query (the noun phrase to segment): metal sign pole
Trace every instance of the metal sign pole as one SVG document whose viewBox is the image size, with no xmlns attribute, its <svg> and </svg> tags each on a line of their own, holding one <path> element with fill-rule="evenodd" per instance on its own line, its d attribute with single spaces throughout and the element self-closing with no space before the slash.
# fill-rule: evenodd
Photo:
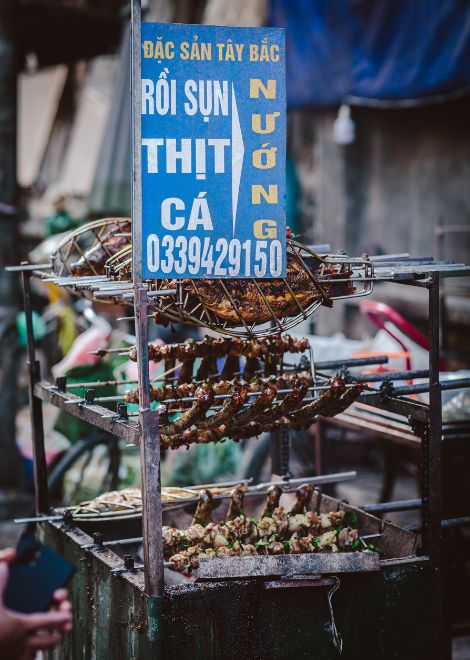
<svg viewBox="0 0 470 660">
<path fill-rule="evenodd" d="M 160 454 L 159 425 L 158 412 L 150 410 L 150 393 L 148 347 L 148 302 L 147 293 L 142 281 L 142 201 L 141 116 L 141 0 L 132 0 L 131 94 L 132 100 L 132 218 L 133 278 L 135 322 L 138 362 L 138 380 L 140 395 L 140 421 L 141 431 L 140 446 L 143 523 L 143 537 L 145 590 L 148 596 L 163 596 L 162 508 L 161 503 Z M 154 641 L 158 635 L 158 626 L 154 624 L 149 632 L 150 639 Z M 158 621 L 158 617 L 151 616 L 152 620 Z"/>
</svg>

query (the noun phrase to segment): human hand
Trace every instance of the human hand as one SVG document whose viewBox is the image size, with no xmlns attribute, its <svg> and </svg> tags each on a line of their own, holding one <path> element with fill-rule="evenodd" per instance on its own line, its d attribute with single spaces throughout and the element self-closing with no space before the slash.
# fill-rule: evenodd
<svg viewBox="0 0 470 660">
<path fill-rule="evenodd" d="M 64 634 L 72 629 L 72 608 L 66 589 L 59 589 L 54 594 L 54 603 L 48 612 L 43 613 L 21 614 L 8 609 L 3 605 L 3 596 L 8 580 L 8 565 L 15 557 L 15 550 L 8 549 L 0 552 L 0 650 L 3 658 L 27 660 L 34 658 L 36 651 L 50 649 L 61 642 Z"/>
</svg>

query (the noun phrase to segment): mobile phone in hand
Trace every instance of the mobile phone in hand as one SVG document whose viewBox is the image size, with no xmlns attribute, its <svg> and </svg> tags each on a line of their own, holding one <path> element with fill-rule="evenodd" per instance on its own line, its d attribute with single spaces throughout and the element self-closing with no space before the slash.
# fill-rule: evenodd
<svg viewBox="0 0 470 660">
<path fill-rule="evenodd" d="M 74 573 L 74 567 L 55 551 L 40 543 L 34 536 L 26 536 L 21 538 L 16 551 L 16 556 L 9 566 L 9 577 L 4 596 L 4 605 L 11 610 L 24 613 L 41 612 L 47 611 L 53 603 L 53 595 L 56 590 L 65 586 Z"/>
</svg>

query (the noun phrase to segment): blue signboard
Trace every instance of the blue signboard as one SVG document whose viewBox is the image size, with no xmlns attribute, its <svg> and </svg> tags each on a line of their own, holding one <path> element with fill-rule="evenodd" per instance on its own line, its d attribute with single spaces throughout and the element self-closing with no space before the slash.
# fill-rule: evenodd
<svg viewBox="0 0 470 660">
<path fill-rule="evenodd" d="M 237 278 L 242 277 L 273 278 L 285 275 L 285 55 L 283 30 L 266 28 L 235 28 L 193 25 L 142 23 L 142 249 L 143 277 L 148 278 Z"/>
</svg>

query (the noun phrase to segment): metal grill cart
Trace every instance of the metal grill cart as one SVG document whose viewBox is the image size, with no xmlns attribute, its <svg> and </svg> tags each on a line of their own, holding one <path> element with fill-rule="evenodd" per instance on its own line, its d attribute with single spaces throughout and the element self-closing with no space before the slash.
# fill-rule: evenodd
<svg viewBox="0 0 470 660">
<path fill-rule="evenodd" d="M 344 480 L 352 475 L 328 475 L 311 479 L 316 487 L 316 506 L 323 511 L 342 508 L 355 511 L 363 534 L 372 539 L 382 553 L 356 553 L 237 557 L 202 559 L 197 581 L 179 581 L 163 560 L 162 523 L 168 516 L 161 501 L 159 420 L 162 408 L 151 410 L 147 327 L 149 308 L 158 308 L 158 300 L 177 301 L 183 310 L 187 303 L 181 290 L 151 286 L 141 278 L 141 221 L 141 197 L 136 185 L 133 202 L 133 247 L 132 282 L 99 275 L 81 279 L 53 270 L 51 264 L 17 267 L 23 278 L 29 372 L 37 522 L 40 536 L 78 567 L 71 588 L 75 618 L 74 631 L 64 644 L 66 658 L 216 658 L 284 658 L 300 657 L 331 658 L 342 652 L 344 658 L 394 658 L 446 658 L 441 592 L 441 387 L 463 387 L 470 381 L 439 382 L 439 278 L 469 274 L 470 268 L 404 256 L 355 259 L 342 257 L 356 274 L 355 279 L 370 291 L 375 282 L 385 281 L 424 288 L 429 298 L 429 370 L 386 375 L 395 380 L 419 376 L 428 378 L 428 384 L 391 388 L 386 380 L 379 390 L 365 390 L 358 400 L 378 411 L 388 411 L 408 425 L 421 443 L 421 542 L 415 534 L 377 518 L 370 513 L 321 494 L 321 483 Z M 76 395 L 63 376 L 52 383 L 42 380 L 36 356 L 32 322 L 31 277 L 47 279 L 61 285 L 85 290 L 93 297 L 134 305 L 140 410 L 137 417 L 129 414 L 123 399 L 119 399 L 116 415 L 101 405 L 110 399 L 99 395 L 99 382 L 87 388 L 84 398 Z M 42 410 L 45 401 L 140 448 L 142 492 L 142 538 L 129 535 L 105 540 L 97 528 L 91 538 L 69 510 L 62 515 L 49 509 Z M 364 361 L 312 362 L 308 363 L 314 374 L 312 397 L 339 370 L 368 363 Z M 290 440 L 284 432 L 274 440 L 273 457 L 289 488 L 289 441 L 296 438 L 292 431 Z M 140 56 L 140 4 L 134 2 L 133 29 L 134 67 Z M 134 95 L 134 144 L 140 144 L 139 94 Z M 412 393 L 429 391 L 429 406 L 408 397 Z M 133 154 L 136 181 L 141 170 L 139 148 Z M 143 565 L 136 564 L 134 554 L 141 543 L 143 548 Z M 399 510 L 404 503 L 386 503 L 386 511 Z M 386 357 L 369 359 L 370 363 L 386 362 Z M 283 329 L 275 324 L 268 333 L 275 333 Z M 249 336 L 249 327 L 241 330 Z"/>
<path fill-rule="evenodd" d="M 381 559 L 370 554 L 238 557 L 202 561 L 198 581 L 165 587 L 161 531 L 163 516 L 160 489 L 159 410 L 150 410 L 148 369 L 147 312 L 152 300 L 142 282 L 136 282 L 133 288 L 113 292 L 114 300 L 133 300 L 136 323 L 140 389 L 145 395 L 138 418 L 128 414 L 121 400 L 116 415 L 100 405 L 108 398 L 99 396 L 99 387 L 89 387 L 81 399 L 63 377 L 50 384 L 41 379 L 32 330 L 31 277 L 54 279 L 49 265 L 16 267 L 22 273 L 27 331 L 37 519 L 42 537 L 78 567 L 72 590 L 77 625 L 66 649 L 67 657 L 102 657 L 111 651 L 113 658 L 177 657 L 218 657 L 285 658 L 311 653 L 317 657 L 332 658 L 342 644 L 344 657 L 419 657 L 425 651 L 429 657 L 445 658 L 440 568 L 442 527 L 459 521 L 441 521 L 441 389 L 469 386 L 468 379 L 439 383 L 439 278 L 468 274 L 468 267 L 402 257 L 399 261 L 386 257 L 375 261 L 373 280 L 422 287 L 429 297 L 429 371 L 386 373 L 393 380 L 422 376 L 430 378 L 428 383 L 391 388 L 386 379 L 378 390 L 364 391 L 359 400 L 379 414 L 385 410 L 410 428 L 421 447 L 421 502 L 389 502 L 381 506 L 384 511 L 421 506 L 421 541 L 418 547 L 413 534 L 358 510 L 362 526 L 382 551 Z M 142 479 L 142 538 L 123 538 L 104 541 L 98 530 L 92 538 L 83 532 L 71 513 L 50 516 L 42 418 L 42 401 L 48 402 L 140 448 Z M 317 383 L 329 374 L 357 365 L 358 360 L 315 363 Z M 278 465 L 285 476 L 289 472 L 288 438 L 275 441 Z M 136 565 L 130 553 L 142 539 L 144 566 Z M 325 510 L 348 505 L 323 496 L 321 505 Z M 429 391 L 429 405 L 408 398 L 410 394 Z M 381 357 L 359 359 L 359 363 L 387 361 Z M 320 487 L 325 477 L 318 477 L 316 487 Z"/>
</svg>

